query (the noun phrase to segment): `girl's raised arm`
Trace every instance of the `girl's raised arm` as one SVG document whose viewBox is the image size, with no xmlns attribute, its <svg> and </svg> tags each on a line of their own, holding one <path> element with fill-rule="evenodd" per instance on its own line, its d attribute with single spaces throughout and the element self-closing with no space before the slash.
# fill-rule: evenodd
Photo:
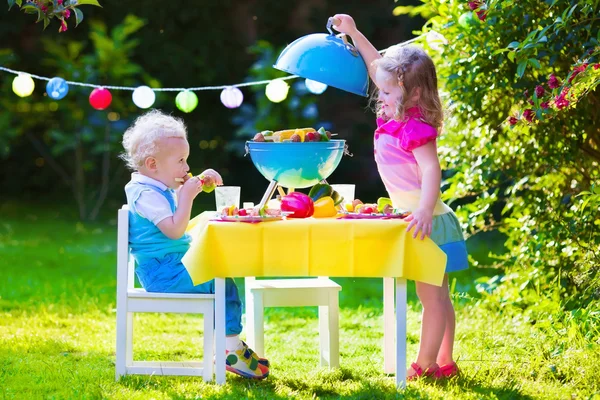
<svg viewBox="0 0 600 400">
<path fill-rule="evenodd" d="M 382 57 L 381 55 L 365 36 L 357 29 L 355 22 L 351 16 L 344 14 L 336 14 L 333 18 L 332 22 L 335 29 L 350 36 L 352 39 L 355 46 L 363 58 L 367 66 L 369 73 L 369 75 L 375 84 L 377 85 L 375 78 L 376 67 L 372 65 L 373 61 Z"/>
</svg>

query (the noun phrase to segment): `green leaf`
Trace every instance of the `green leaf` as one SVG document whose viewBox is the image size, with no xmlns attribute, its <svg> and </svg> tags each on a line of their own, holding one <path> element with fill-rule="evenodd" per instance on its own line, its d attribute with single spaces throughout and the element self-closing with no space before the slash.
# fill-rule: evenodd
<svg viewBox="0 0 600 400">
<path fill-rule="evenodd" d="M 44 30 L 46 29 L 50 22 L 50 19 L 46 17 L 44 17 Z"/>
<path fill-rule="evenodd" d="M 8 7 L 9 11 L 14 5 L 15 3 L 15 0 L 8 0 Z"/>
<path fill-rule="evenodd" d="M 517 75 L 518 75 L 520 79 L 523 75 L 527 66 L 528 60 L 523 60 L 518 64 L 517 71 Z"/>
<path fill-rule="evenodd" d="M 83 17 L 83 12 L 77 8 L 75 8 L 73 9 L 75 14 L 76 20 L 76 27 L 83 21 L 84 15 Z"/>
<path fill-rule="evenodd" d="M 74 4 L 81 5 L 92 5 L 100 7 L 102 7 L 97 0 L 76 0 L 78 1 Z"/>
<path fill-rule="evenodd" d="M 532 64 L 535 68 L 540 69 L 541 67 L 540 63 L 537 59 L 531 58 L 528 60 L 530 64 Z"/>
<path fill-rule="evenodd" d="M 37 11 L 38 15 L 36 22 L 37 23 L 41 21 L 42 21 L 45 16 L 45 14 L 40 10 L 42 9 L 38 9 Z"/>
<path fill-rule="evenodd" d="M 514 41 L 510 43 L 510 44 L 506 47 L 510 49 L 514 49 L 518 47 L 519 47 L 520 42 L 516 41 Z"/>
<path fill-rule="evenodd" d="M 542 36 L 539 40 L 538 38 L 538 43 L 543 43 L 548 42 L 548 40 L 547 36 L 543 35 L 545 36 Z"/>
<path fill-rule="evenodd" d="M 515 57 L 516 53 L 513 51 L 512 51 L 508 53 L 508 57 L 511 62 L 515 62 Z"/>
</svg>

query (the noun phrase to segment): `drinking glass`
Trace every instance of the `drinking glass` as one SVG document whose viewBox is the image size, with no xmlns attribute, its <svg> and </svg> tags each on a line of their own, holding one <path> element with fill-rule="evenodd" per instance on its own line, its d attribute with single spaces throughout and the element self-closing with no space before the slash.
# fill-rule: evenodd
<svg viewBox="0 0 600 400">
<path fill-rule="evenodd" d="M 240 204 L 241 187 L 237 186 L 216 186 L 215 191 L 216 210 L 220 212 L 223 208 L 235 205 L 238 209 Z"/>
</svg>

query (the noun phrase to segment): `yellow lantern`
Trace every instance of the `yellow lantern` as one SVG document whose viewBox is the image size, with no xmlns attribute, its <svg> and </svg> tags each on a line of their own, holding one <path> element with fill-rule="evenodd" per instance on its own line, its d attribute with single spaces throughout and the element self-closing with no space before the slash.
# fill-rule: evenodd
<svg viewBox="0 0 600 400">
<path fill-rule="evenodd" d="M 15 94 L 16 94 L 20 97 L 26 97 L 32 94 L 33 90 L 34 90 L 35 84 L 33 80 L 29 74 L 20 74 L 15 77 L 12 84 L 12 88 Z"/>
<path fill-rule="evenodd" d="M 279 79 L 275 79 L 269 83 L 266 87 L 265 92 L 266 95 L 269 100 L 275 103 L 279 103 L 286 99 L 289 89 L 289 85 L 283 80 Z"/>
</svg>

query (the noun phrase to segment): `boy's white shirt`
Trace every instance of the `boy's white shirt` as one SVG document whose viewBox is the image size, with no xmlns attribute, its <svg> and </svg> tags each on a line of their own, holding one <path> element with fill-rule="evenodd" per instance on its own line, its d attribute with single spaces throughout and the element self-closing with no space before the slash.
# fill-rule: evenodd
<svg viewBox="0 0 600 400">
<path fill-rule="evenodd" d="M 136 209 L 139 215 L 149 220 L 156 225 L 166 218 L 174 216 L 167 198 L 153 190 L 143 190 L 136 202 Z M 155 186 L 164 191 L 168 189 L 166 185 L 159 181 L 134 171 L 131 177 L 131 181 Z M 175 195 L 175 201 L 177 204 L 177 199 Z"/>
</svg>

